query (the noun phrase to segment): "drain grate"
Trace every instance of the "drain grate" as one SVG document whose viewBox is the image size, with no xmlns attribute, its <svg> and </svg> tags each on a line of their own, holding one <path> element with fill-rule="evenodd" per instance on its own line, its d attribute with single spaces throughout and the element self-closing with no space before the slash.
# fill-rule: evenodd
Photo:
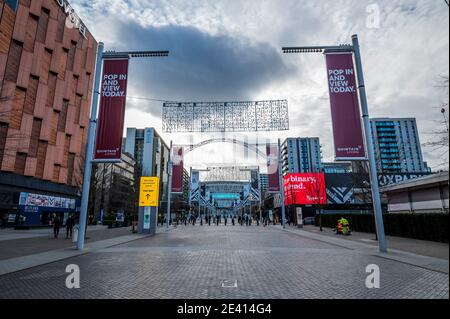
<svg viewBox="0 0 450 319">
<path fill-rule="evenodd" d="M 236 288 L 238 287 L 237 282 L 237 280 L 223 280 L 222 283 L 222 288 Z"/>
</svg>

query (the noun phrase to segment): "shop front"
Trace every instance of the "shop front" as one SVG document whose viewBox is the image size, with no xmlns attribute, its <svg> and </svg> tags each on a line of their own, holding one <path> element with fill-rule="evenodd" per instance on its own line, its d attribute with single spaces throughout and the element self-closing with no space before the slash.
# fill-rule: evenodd
<svg viewBox="0 0 450 319">
<path fill-rule="evenodd" d="M 74 198 L 62 197 L 31 193 L 21 192 L 19 201 L 18 212 L 15 223 L 16 228 L 42 227 L 49 226 L 55 215 L 58 216 L 64 225 L 69 215 L 73 214 L 76 220 L 78 218 L 79 206 L 79 201 Z"/>
</svg>

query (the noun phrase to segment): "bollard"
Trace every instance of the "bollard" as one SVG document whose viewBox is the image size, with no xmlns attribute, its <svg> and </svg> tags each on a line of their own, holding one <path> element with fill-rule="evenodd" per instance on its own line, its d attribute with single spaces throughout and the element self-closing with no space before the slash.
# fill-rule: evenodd
<svg viewBox="0 0 450 319">
<path fill-rule="evenodd" d="M 78 224 L 73 227 L 73 231 L 72 242 L 75 243 L 78 241 L 79 230 L 79 226 Z"/>
</svg>

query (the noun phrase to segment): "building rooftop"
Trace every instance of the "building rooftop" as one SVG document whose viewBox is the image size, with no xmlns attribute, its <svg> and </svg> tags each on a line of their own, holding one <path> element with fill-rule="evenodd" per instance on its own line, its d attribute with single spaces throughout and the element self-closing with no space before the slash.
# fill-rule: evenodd
<svg viewBox="0 0 450 319">
<path fill-rule="evenodd" d="M 446 172 L 442 172 L 405 181 L 387 186 L 381 188 L 380 190 L 383 194 L 385 192 L 400 191 L 407 188 L 415 188 L 432 185 L 433 184 L 438 184 L 446 182 L 449 183 L 449 171 L 444 171 Z"/>
</svg>

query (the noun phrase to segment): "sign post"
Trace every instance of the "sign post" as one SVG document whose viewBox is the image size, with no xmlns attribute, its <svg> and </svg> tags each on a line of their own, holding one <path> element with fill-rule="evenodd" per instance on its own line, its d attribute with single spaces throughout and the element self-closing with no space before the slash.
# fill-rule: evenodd
<svg viewBox="0 0 450 319">
<path fill-rule="evenodd" d="M 80 232 L 77 244 L 77 250 L 84 250 L 85 229 L 87 226 L 87 214 L 91 174 L 91 166 L 94 158 L 100 162 L 120 162 L 122 139 L 123 124 L 122 104 L 124 108 L 128 71 L 128 59 L 126 62 L 126 76 L 125 73 L 125 62 L 114 66 L 114 61 L 105 68 L 105 76 L 111 75 L 118 78 L 112 79 L 113 82 L 104 82 L 101 77 L 102 73 L 102 63 L 104 58 L 110 58 L 114 57 L 122 59 L 132 57 L 159 57 L 168 56 L 169 51 L 144 51 L 116 52 L 110 51 L 104 55 L 104 45 L 101 41 L 98 45 L 96 67 L 94 81 L 94 88 L 86 149 L 86 157 L 85 161 L 79 222 L 80 228 Z M 100 90 L 103 98 L 102 107 L 103 111 L 101 111 L 99 117 L 108 122 L 109 118 L 108 113 L 112 108 L 112 106 L 118 106 L 116 110 L 112 110 L 116 114 L 113 118 L 113 124 L 120 124 L 115 128 L 119 133 L 114 132 L 112 142 L 120 142 L 112 146 L 105 138 L 105 133 L 109 130 L 105 124 L 97 125 L 97 113 L 100 95 Z M 63 0 L 57 0 L 60 6 L 64 5 Z M 97 129 L 99 132 L 100 138 L 96 137 Z M 100 142 L 96 146 L 95 141 Z M 94 145 L 96 148 L 94 157 Z M 115 102 L 110 98 L 114 98 Z"/>
<path fill-rule="evenodd" d="M 363 70 L 359 44 L 358 36 L 353 34 L 352 38 L 358 81 L 360 103 L 361 103 L 362 114 L 366 140 L 369 163 L 372 194 L 375 218 L 377 235 L 380 252 L 387 252 L 387 243 L 386 243 L 384 226 L 381 203 L 378 181 L 378 179 L 374 147 L 372 137 L 372 132 L 370 126 L 369 114 L 367 100 Z"/>
<path fill-rule="evenodd" d="M 80 229 L 77 244 L 77 250 L 83 250 L 84 248 L 85 227 L 87 227 L 87 220 L 90 182 L 91 174 L 91 162 L 93 158 L 94 146 L 98 104 L 100 94 L 99 93 L 101 78 L 102 62 L 103 56 L 104 44 L 100 41 L 97 51 L 97 60 L 94 84 L 94 89 L 90 119 L 88 130 L 88 139 L 86 149 L 86 155 L 83 180 L 82 194 L 79 223 Z"/>
<path fill-rule="evenodd" d="M 139 223 L 138 228 L 138 233 L 154 234 L 156 231 L 156 222 L 151 223 L 151 207 L 158 207 L 159 203 L 159 177 L 141 177 L 140 183 L 139 204 L 140 207 L 143 207 L 143 210 L 140 209 Z"/>
<path fill-rule="evenodd" d="M 384 226 L 378 180 L 375 156 L 375 152 L 373 148 L 372 132 L 370 125 L 362 62 L 358 37 L 356 34 L 352 36 L 352 44 L 328 46 L 286 47 L 282 48 L 284 53 L 302 53 L 313 52 L 338 53 L 353 52 L 354 61 L 357 78 L 357 91 L 355 88 L 354 73 L 352 64 L 346 62 L 343 64 L 352 66 L 343 72 L 349 75 L 342 80 L 342 74 L 338 75 L 337 82 L 330 78 L 333 72 L 331 67 L 334 61 L 328 65 L 329 78 L 330 82 L 330 97 L 331 103 L 338 103 L 336 97 L 332 94 L 346 94 L 345 101 L 351 105 L 356 105 L 355 101 L 359 98 L 361 109 L 367 151 L 370 170 L 369 174 L 371 182 L 373 205 L 375 217 L 379 249 L 380 252 L 387 252 L 387 245 L 385 237 Z M 358 140 L 353 139 L 354 136 L 347 139 L 348 145 L 338 145 L 335 142 L 336 154 L 336 158 L 344 159 L 348 154 L 351 160 L 358 160 L 358 156 L 363 155 L 362 147 L 359 147 L 361 134 L 357 133 Z M 358 110 L 354 109 L 353 116 L 348 116 L 352 112 L 345 112 L 350 119 L 355 118 L 354 116 Z M 343 95 L 337 99 L 344 101 Z M 337 116 L 338 121 L 341 116 Z M 348 136 L 348 132 L 344 135 Z M 339 144 L 341 140 L 339 137 Z"/>
</svg>

